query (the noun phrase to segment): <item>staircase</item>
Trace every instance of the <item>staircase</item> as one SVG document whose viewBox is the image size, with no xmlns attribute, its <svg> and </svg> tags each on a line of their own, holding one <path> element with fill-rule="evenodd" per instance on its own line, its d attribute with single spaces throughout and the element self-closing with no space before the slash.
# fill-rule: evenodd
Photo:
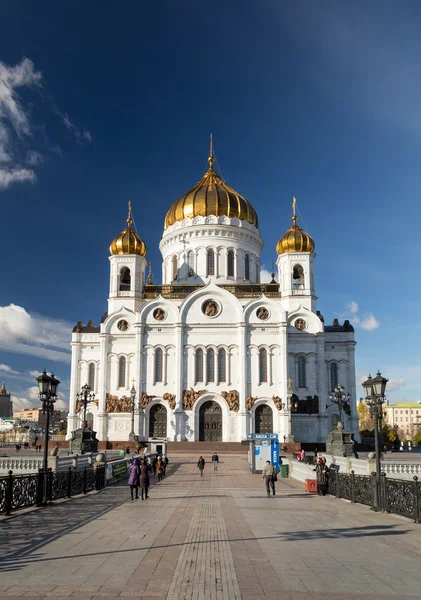
<svg viewBox="0 0 421 600">
<path fill-rule="evenodd" d="M 167 447 L 167 451 L 168 455 L 173 454 L 187 454 L 196 456 L 202 454 L 211 454 L 215 453 L 220 454 L 246 454 L 248 450 L 248 445 L 244 445 L 240 442 L 168 442 Z"/>
</svg>

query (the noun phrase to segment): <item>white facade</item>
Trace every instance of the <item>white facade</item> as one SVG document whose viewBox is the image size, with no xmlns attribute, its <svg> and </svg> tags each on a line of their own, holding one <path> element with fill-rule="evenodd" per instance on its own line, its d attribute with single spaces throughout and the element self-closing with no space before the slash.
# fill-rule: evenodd
<svg viewBox="0 0 421 600">
<path fill-rule="evenodd" d="M 333 384 L 340 382 L 351 395 L 351 416 L 345 416 L 345 426 L 358 437 L 355 382 L 354 333 L 348 322 L 327 327 L 316 309 L 314 273 L 315 252 L 288 252 L 277 259 L 279 283 L 260 284 L 260 255 L 263 245 L 258 228 L 248 221 L 223 216 L 207 215 L 184 219 L 166 228 L 160 243 L 163 286 L 145 282 L 146 259 L 138 254 L 120 254 L 110 256 L 110 289 L 108 309 L 99 326 L 78 324 L 73 331 L 69 426 L 69 434 L 81 424 L 81 413 L 77 411 L 76 394 L 86 382 L 93 388 L 97 401 L 88 405 L 89 417 L 100 440 L 118 441 L 127 440 L 131 429 L 130 390 L 134 384 L 137 391 L 134 431 L 142 440 L 153 434 L 177 441 L 221 440 L 239 442 L 255 431 L 279 433 L 279 440 L 323 443 L 336 420 L 337 408 L 329 405 L 328 395 Z M 298 413 L 291 413 L 291 407 L 298 400 Z"/>
</svg>

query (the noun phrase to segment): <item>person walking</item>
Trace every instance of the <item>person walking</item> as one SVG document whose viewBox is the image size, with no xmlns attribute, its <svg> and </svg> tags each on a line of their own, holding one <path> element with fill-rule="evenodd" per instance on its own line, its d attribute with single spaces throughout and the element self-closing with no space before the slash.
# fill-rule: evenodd
<svg viewBox="0 0 421 600">
<path fill-rule="evenodd" d="M 277 479 L 277 475 L 275 467 L 271 464 L 269 460 L 267 460 L 262 472 L 262 479 L 265 480 L 267 495 L 270 496 L 270 487 L 272 490 L 273 495 L 275 495 L 275 482 Z"/>
<path fill-rule="evenodd" d="M 163 475 L 165 478 L 166 474 L 166 469 L 169 462 L 169 460 L 167 456 L 163 456 L 162 460 L 163 464 Z"/>
<path fill-rule="evenodd" d="M 158 478 L 158 482 L 162 482 L 164 473 L 164 467 L 163 462 L 160 457 L 157 461 L 156 466 L 156 473 Z"/>
<path fill-rule="evenodd" d="M 197 466 L 199 468 L 201 477 L 203 476 L 203 473 L 205 465 L 205 460 L 202 455 L 201 457 L 200 455 Z"/>
<path fill-rule="evenodd" d="M 215 471 L 217 471 L 218 468 L 219 458 L 217 453 L 215 453 L 214 455 L 213 453 L 212 459 L 214 470 Z"/>
<path fill-rule="evenodd" d="M 131 498 L 132 501 L 134 498 L 134 491 L 135 493 L 135 500 L 139 498 L 138 493 L 140 477 L 140 469 L 139 462 L 140 464 L 139 458 L 135 457 L 130 465 L 129 469 L 128 484 L 130 486 Z"/>
<path fill-rule="evenodd" d="M 148 494 L 148 490 L 150 485 L 149 474 L 149 467 L 146 460 L 142 460 L 140 468 L 140 477 L 141 499 L 145 500 L 149 498 Z"/>
<path fill-rule="evenodd" d="M 158 462 L 157 456 L 154 456 L 153 460 L 152 458 L 152 463 L 153 475 L 156 476 L 157 466 L 157 460 Z"/>
<path fill-rule="evenodd" d="M 329 469 L 326 464 L 326 459 L 322 457 L 319 457 L 316 465 L 315 469 L 312 470 L 316 472 L 317 485 L 318 489 L 318 495 L 325 496 L 327 492 L 328 476 Z"/>
</svg>

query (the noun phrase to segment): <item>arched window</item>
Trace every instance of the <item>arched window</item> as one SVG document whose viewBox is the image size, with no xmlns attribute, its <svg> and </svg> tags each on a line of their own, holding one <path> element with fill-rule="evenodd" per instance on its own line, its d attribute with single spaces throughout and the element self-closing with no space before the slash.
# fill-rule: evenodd
<svg viewBox="0 0 421 600">
<path fill-rule="evenodd" d="M 306 362 L 305 357 L 301 356 L 300 356 L 298 360 L 298 387 L 301 388 L 305 388 L 306 386 Z"/>
<path fill-rule="evenodd" d="M 211 349 L 207 351 L 207 378 L 208 382 L 214 382 L 215 380 L 215 360 L 214 351 L 215 350 Z"/>
<path fill-rule="evenodd" d="M 292 286 L 293 284 L 293 289 L 304 289 L 304 274 L 303 267 L 300 265 L 295 265 L 293 269 L 293 279 Z"/>
<path fill-rule="evenodd" d="M 120 272 L 120 286 L 119 291 L 130 291 L 131 284 L 131 280 L 130 269 L 126 267 L 123 267 Z"/>
<path fill-rule="evenodd" d="M 208 276 L 216 274 L 215 273 L 215 255 L 213 250 L 208 250 L 207 255 L 207 274 Z"/>
<path fill-rule="evenodd" d="M 267 382 L 268 378 L 267 373 L 267 353 L 266 349 L 260 349 L 259 352 L 259 381 L 260 383 Z"/>
<path fill-rule="evenodd" d="M 227 276 L 234 276 L 234 252 L 233 250 L 229 250 L 227 256 Z"/>
<path fill-rule="evenodd" d="M 248 254 L 246 254 L 245 257 L 245 279 L 248 280 L 250 279 L 250 259 Z"/>
<path fill-rule="evenodd" d="M 335 391 L 334 390 L 338 384 L 338 367 L 337 363 L 332 363 L 330 366 L 330 381 L 331 391 Z"/>
<path fill-rule="evenodd" d="M 119 366 L 118 375 L 118 387 L 125 387 L 126 385 L 126 358 L 124 357 L 120 357 L 118 365 Z"/>
<path fill-rule="evenodd" d="M 90 363 L 88 369 L 88 384 L 92 391 L 96 390 L 95 389 L 95 365 L 94 363 Z"/>
<path fill-rule="evenodd" d="M 196 350 L 195 361 L 195 376 L 196 382 L 203 382 L 203 350 L 199 348 L 199 349 Z"/>
<path fill-rule="evenodd" d="M 219 382 L 225 382 L 226 380 L 226 353 L 225 349 L 219 349 L 218 354 L 218 364 L 219 378 Z"/>
<path fill-rule="evenodd" d="M 173 281 L 177 280 L 178 272 L 178 262 L 177 255 L 174 255 L 172 261 L 172 279 Z"/>
<path fill-rule="evenodd" d="M 189 251 L 188 254 L 187 258 L 188 266 L 188 276 L 193 276 L 194 272 L 194 255 L 193 251 Z"/>
<path fill-rule="evenodd" d="M 155 351 L 155 382 L 162 382 L 163 378 L 163 353 L 161 348 L 157 348 Z"/>
</svg>

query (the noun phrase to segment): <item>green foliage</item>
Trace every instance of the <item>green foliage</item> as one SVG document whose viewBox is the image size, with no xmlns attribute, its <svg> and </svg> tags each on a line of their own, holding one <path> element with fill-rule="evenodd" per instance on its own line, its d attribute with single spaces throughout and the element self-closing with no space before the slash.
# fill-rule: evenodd
<svg viewBox="0 0 421 600">
<path fill-rule="evenodd" d="M 414 435 L 413 440 L 412 440 L 414 445 L 419 446 L 421 446 L 421 430 Z"/>
</svg>

